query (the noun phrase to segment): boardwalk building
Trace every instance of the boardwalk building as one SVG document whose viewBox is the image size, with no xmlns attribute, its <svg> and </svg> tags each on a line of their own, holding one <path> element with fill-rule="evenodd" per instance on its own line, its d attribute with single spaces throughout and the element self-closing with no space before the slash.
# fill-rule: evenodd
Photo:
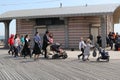
<svg viewBox="0 0 120 80">
<path fill-rule="evenodd" d="M 9 36 L 9 23 L 10 23 L 12 19 L 16 19 L 16 33 L 25 35 L 26 34 L 30 34 L 31 38 L 37 30 L 39 32 L 42 37 L 46 30 L 48 30 L 54 34 L 54 41 L 57 42 L 62 43 L 64 48 L 78 48 L 78 43 L 81 36 L 85 38 L 85 39 L 88 38 L 90 33 L 94 36 L 94 42 L 96 42 L 96 38 L 98 34 L 101 34 L 102 38 L 102 47 L 105 47 L 106 40 L 106 36 L 109 32 L 110 31 L 114 31 L 113 25 L 116 23 L 119 23 L 120 13 L 120 5 L 118 4 L 106 4 L 102 5 L 88 5 L 84 6 L 66 7 L 55 8 L 41 9 L 22 10 L 10 11 L 6 12 L 0 15 L 0 22 L 3 22 L 5 25 L 5 35 L 6 43 L 7 45 L 7 40 Z"/>
</svg>

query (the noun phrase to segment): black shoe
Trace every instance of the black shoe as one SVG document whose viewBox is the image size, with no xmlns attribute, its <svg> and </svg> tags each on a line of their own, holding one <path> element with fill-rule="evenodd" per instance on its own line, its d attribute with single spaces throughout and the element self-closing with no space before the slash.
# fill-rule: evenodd
<svg viewBox="0 0 120 80">
<path fill-rule="evenodd" d="M 8 51 L 9 56 L 10 55 L 10 51 Z"/>
</svg>

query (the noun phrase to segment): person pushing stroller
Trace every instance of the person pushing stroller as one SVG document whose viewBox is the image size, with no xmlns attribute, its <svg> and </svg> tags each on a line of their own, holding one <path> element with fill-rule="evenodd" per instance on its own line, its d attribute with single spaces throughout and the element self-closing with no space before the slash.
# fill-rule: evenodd
<svg viewBox="0 0 120 80">
<path fill-rule="evenodd" d="M 54 43 L 53 34 L 54 33 L 50 33 L 48 38 L 49 42 L 49 45 L 47 47 L 47 56 L 49 59 L 49 55 L 52 55 L 53 60 L 54 59 L 62 57 L 65 58 L 63 59 L 67 58 L 67 54 L 65 52 L 61 47 L 60 49 L 61 44 L 57 43 Z"/>
</svg>

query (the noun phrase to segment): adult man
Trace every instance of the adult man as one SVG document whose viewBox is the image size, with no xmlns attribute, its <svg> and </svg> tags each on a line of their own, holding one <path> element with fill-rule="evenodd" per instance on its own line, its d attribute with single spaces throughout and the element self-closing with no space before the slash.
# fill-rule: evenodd
<svg viewBox="0 0 120 80">
<path fill-rule="evenodd" d="M 43 44 L 42 48 L 44 51 L 45 52 L 44 57 L 47 58 L 48 58 L 47 54 L 47 50 L 46 49 L 50 42 L 49 41 L 49 31 L 46 31 L 46 32 L 43 37 Z"/>
</svg>

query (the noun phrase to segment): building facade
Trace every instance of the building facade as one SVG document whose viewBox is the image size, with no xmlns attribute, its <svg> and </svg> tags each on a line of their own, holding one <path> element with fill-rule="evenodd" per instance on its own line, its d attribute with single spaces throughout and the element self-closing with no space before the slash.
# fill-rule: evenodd
<svg viewBox="0 0 120 80">
<path fill-rule="evenodd" d="M 82 37 L 83 37 L 85 41 L 88 37 L 89 39 L 89 35 L 92 34 L 94 39 L 94 42 L 95 44 L 98 34 L 101 34 L 101 17 L 99 16 L 78 16 L 76 17 L 66 17 L 62 18 L 62 19 L 58 17 L 59 18 L 43 18 L 39 19 L 41 18 L 31 19 L 17 19 L 16 22 L 17 25 L 16 30 L 17 33 L 23 35 L 28 34 L 33 38 L 35 32 L 37 31 L 39 32 L 41 37 L 43 36 L 46 30 L 48 30 L 53 33 L 54 37 L 54 42 L 58 42 L 61 43 L 64 48 L 78 48 L 78 44 L 81 36 Z M 107 25 L 106 28 L 106 33 L 109 33 L 109 31 L 113 31 L 113 25 L 112 21 L 111 16 L 107 15 L 109 16 L 106 16 Z"/>
</svg>

